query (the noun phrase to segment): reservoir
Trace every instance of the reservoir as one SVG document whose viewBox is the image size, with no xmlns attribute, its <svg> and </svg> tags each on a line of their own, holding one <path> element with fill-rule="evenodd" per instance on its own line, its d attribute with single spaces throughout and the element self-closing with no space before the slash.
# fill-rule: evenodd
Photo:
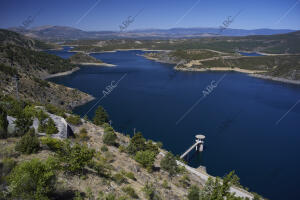
<svg viewBox="0 0 300 200">
<path fill-rule="evenodd" d="M 205 166 L 209 174 L 222 177 L 233 169 L 241 179 L 241 184 L 269 199 L 300 199 L 299 185 L 300 173 L 300 104 L 296 104 L 300 98 L 300 86 L 254 78 L 242 73 L 230 72 L 185 72 L 172 70 L 174 65 L 160 63 L 146 59 L 139 55 L 146 52 L 134 50 L 90 54 L 104 61 L 118 66 L 114 67 L 85 66 L 71 75 L 52 78 L 51 81 L 78 89 L 94 96 L 95 100 L 73 110 L 76 114 L 83 115 L 89 110 L 88 115 L 91 119 L 97 106 L 91 109 L 97 103 L 105 108 L 109 115 L 114 129 L 125 134 L 133 135 L 134 130 L 142 132 L 145 138 L 163 142 L 165 149 L 180 155 L 194 143 L 196 134 L 206 135 L 203 153 L 191 153 L 188 158 L 189 165 L 196 167 L 200 165 Z M 60 51 L 48 51 L 59 56 L 66 58 L 74 54 L 67 51 L 68 47 Z M 107 92 L 106 87 L 114 84 L 113 91 Z M 208 86 L 214 85 L 207 91 Z"/>
</svg>

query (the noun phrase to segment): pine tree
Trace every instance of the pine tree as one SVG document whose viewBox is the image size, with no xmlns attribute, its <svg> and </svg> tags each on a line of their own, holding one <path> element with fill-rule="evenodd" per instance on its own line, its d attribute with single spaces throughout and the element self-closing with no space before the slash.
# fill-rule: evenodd
<svg viewBox="0 0 300 200">
<path fill-rule="evenodd" d="M 38 152 L 40 148 L 40 143 L 38 138 L 35 134 L 35 130 L 32 128 L 24 135 L 16 145 L 15 150 L 25 154 L 30 154 Z"/>
<path fill-rule="evenodd" d="M 178 166 L 176 162 L 176 160 L 173 154 L 169 152 L 168 152 L 161 161 L 160 164 L 161 168 L 166 171 L 169 172 L 170 177 L 171 176 L 175 175 L 178 171 Z"/>
<path fill-rule="evenodd" d="M 145 141 L 146 141 L 142 134 L 142 133 L 139 132 L 137 133 L 131 138 L 129 146 L 127 148 L 128 153 L 132 155 L 135 155 L 137 151 L 142 151 L 146 150 L 146 145 Z"/>
<path fill-rule="evenodd" d="M 23 110 L 20 114 L 18 114 L 16 121 L 14 123 L 16 124 L 17 130 L 17 135 L 20 136 L 24 135 L 30 128 L 30 125 L 31 127 L 33 121 L 32 118 L 26 115 L 25 114 Z"/>
<path fill-rule="evenodd" d="M 52 118 L 49 118 L 47 122 L 46 129 L 46 134 L 54 134 L 58 133 L 58 130 Z"/>
<path fill-rule="evenodd" d="M 95 112 L 94 119 L 93 117 L 94 124 L 98 125 L 102 125 L 103 123 L 107 123 L 109 119 L 109 117 L 107 113 L 103 107 L 99 106 Z"/>
</svg>

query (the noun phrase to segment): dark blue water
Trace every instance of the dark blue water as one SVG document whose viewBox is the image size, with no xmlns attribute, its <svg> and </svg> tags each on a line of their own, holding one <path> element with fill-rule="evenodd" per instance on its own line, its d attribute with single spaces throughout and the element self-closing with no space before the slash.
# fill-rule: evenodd
<svg viewBox="0 0 300 200">
<path fill-rule="evenodd" d="M 262 56 L 264 55 L 254 52 L 250 53 L 244 52 L 240 52 L 238 53 L 244 56 Z"/>
<path fill-rule="evenodd" d="M 113 85 L 122 77 L 116 88 L 98 103 L 108 111 L 114 128 L 123 133 L 132 135 L 134 129 L 141 131 L 146 138 L 163 142 L 165 148 L 176 154 L 182 154 L 194 141 L 195 135 L 200 133 L 206 135 L 204 152 L 200 155 L 190 155 L 189 163 L 195 167 L 202 165 L 206 166 L 208 173 L 217 176 L 222 176 L 233 169 L 241 179 L 242 184 L 270 199 L 300 199 L 299 185 L 300 173 L 300 102 L 276 125 L 277 121 L 300 99 L 300 87 L 251 77 L 241 73 L 229 72 L 224 76 L 224 72 L 217 73 L 211 72 L 200 73 L 173 71 L 172 65 L 157 63 L 136 55 L 144 53 L 140 51 L 123 51 L 112 53 L 91 54 L 105 62 L 117 65 L 117 67 L 83 67 L 71 75 L 50 79 L 54 82 L 79 89 L 95 96 L 96 100 L 75 109 L 74 112 L 83 115 L 103 96 L 103 90 L 114 81 Z M 223 80 L 203 99 L 203 90 L 214 81 L 218 81 L 222 76 Z M 175 124 L 191 106 L 201 98 L 201 100 L 179 124 Z M 66 52 L 58 51 L 57 55 L 65 56 Z M 88 113 L 89 118 L 93 116 L 94 109 Z"/>
</svg>

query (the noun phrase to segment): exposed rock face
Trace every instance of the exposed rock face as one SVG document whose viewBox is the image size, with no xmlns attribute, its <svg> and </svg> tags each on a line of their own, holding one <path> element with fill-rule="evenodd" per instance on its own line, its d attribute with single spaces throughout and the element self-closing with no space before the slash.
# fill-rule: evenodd
<svg viewBox="0 0 300 200">
<path fill-rule="evenodd" d="M 8 134 L 12 134 L 16 131 L 16 127 L 14 123 L 16 119 L 16 118 L 9 116 L 7 116 L 8 124 Z"/>
<path fill-rule="evenodd" d="M 60 138 L 62 139 L 67 138 L 71 136 L 74 136 L 73 130 L 72 129 L 68 124 L 64 118 L 59 116 L 48 113 L 51 118 L 52 118 L 55 123 L 58 130 L 58 132 L 57 134 L 53 134 L 52 137 L 56 138 Z"/>
<path fill-rule="evenodd" d="M 64 118 L 47 112 L 45 111 L 53 120 L 58 130 L 58 133 L 56 134 L 51 135 L 51 137 L 63 139 L 71 137 L 75 137 L 74 132 L 70 125 L 68 124 Z M 8 132 L 9 134 L 13 134 L 16 130 L 16 127 L 14 123 L 16 119 L 16 118 L 9 116 L 7 116 L 8 124 L 9 122 L 8 128 Z M 34 118 L 32 126 L 35 130 L 38 135 L 42 136 L 46 136 L 46 133 L 38 133 L 39 120 L 36 118 Z"/>
</svg>

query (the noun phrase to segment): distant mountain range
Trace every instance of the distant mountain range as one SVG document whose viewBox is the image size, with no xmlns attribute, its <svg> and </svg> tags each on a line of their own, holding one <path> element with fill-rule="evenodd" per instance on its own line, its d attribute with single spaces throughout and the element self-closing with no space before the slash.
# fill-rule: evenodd
<svg viewBox="0 0 300 200">
<path fill-rule="evenodd" d="M 85 31 L 78 29 L 70 27 L 62 26 L 41 26 L 29 29 L 25 29 L 21 27 L 15 27 L 8 29 L 33 38 L 41 39 L 46 40 L 66 40 L 89 39 L 112 39 L 127 38 L 150 39 L 157 39 L 180 38 L 192 38 L 201 37 L 224 36 L 237 36 L 260 35 L 268 35 L 288 33 L 296 30 L 284 29 L 256 29 L 252 30 L 236 29 L 226 29 L 221 32 L 219 28 L 183 28 L 161 29 L 152 29 L 134 30 L 125 32 L 115 31 Z"/>
</svg>

